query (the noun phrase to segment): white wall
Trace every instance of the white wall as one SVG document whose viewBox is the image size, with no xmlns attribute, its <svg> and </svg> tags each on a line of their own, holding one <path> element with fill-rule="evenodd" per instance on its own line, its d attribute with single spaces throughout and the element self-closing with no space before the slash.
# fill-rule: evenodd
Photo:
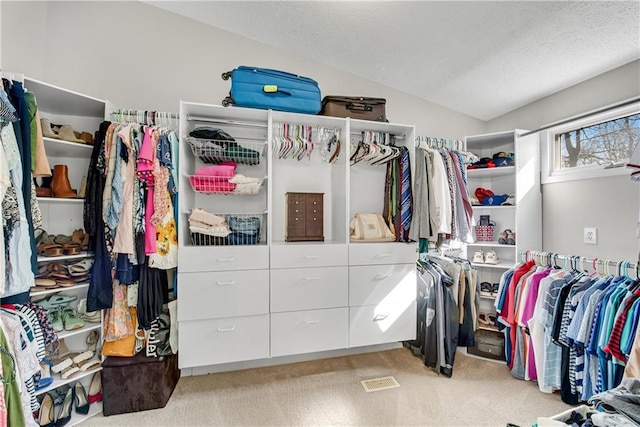
<svg viewBox="0 0 640 427">
<path fill-rule="evenodd" d="M 1 34 L 2 70 L 22 72 L 31 77 L 110 101 L 122 108 L 126 108 L 177 112 L 179 100 L 217 104 L 227 95 L 230 83 L 220 80 L 220 74 L 239 65 L 254 65 L 286 70 L 311 77 L 318 81 L 323 94 L 348 94 L 388 98 L 387 114 L 391 121 L 416 125 L 416 134 L 446 138 L 461 138 L 466 135 L 519 128 L 530 129 L 640 94 L 640 61 L 636 61 L 526 106 L 486 123 L 370 81 L 236 35 L 201 24 L 142 3 L 134 2 L 20 2 L 1 1 Z M 545 250 L 589 256 L 635 259 L 638 245 L 634 236 L 639 202 L 638 189 L 625 177 L 549 185 L 543 187 L 543 246 Z M 595 247 L 582 244 L 583 226 L 598 226 L 601 243 Z"/>
<path fill-rule="evenodd" d="M 542 185 L 543 209 L 542 213 L 543 227 L 543 250 L 565 254 L 633 261 L 637 260 L 640 243 L 636 236 L 636 231 L 640 201 L 640 184 L 629 180 L 629 175 Z M 640 95 L 640 61 L 635 61 L 589 80 L 580 83 L 488 122 L 488 130 L 493 131 L 517 128 L 536 129 L 550 123 L 593 110 Z M 598 245 L 583 244 L 583 227 L 596 227 L 598 231 Z"/>
<path fill-rule="evenodd" d="M 220 78 L 221 73 L 242 65 L 253 65 L 284 70 L 311 77 L 318 81 L 323 95 L 338 94 L 383 97 L 387 99 L 387 115 L 392 122 L 416 125 L 418 135 L 457 139 L 465 135 L 484 132 L 485 124 L 481 121 L 339 70 L 185 18 L 139 2 L 2 2 L 2 64 L 4 69 L 24 72 L 30 77 L 110 101 L 121 108 L 177 112 L 180 100 L 219 104 L 228 93 L 230 83 Z M 35 26 L 35 33 L 26 40 L 12 34 L 22 34 L 25 23 L 31 13 L 46 15 L 46 24 L 42 26 L 29 24 L 30 32 Z M 46 33 L 41 35 L 42 28 L 46 28 Z"/>
</svg>

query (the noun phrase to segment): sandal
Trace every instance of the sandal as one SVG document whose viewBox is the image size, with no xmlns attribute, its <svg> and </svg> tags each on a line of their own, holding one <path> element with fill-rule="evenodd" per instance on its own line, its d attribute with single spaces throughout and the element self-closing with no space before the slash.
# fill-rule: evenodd
<svg viewBox="0 0 640 427">
<path fill-rule="evenodd" d="M 81 251 L 81 245 L 76 243 L 72 243 L 71 242 L 67 243 L 62 244 L 64 256 L 65 255 L 75 255 L 80 253 Z"/>
<path fill-rule="evenodd" d="M 90 270 L 93 264 L 93 259 L 84 259 L 84 260 L 68 265 L 67 268 L 71 276 L 82 276 L 90 272 Z"/>
<path fill-rule="evenodd" d="M 53 241 L 58 244 L 63 245 L 66 243 L 68 243 L 72 242 L 71 237 L 67 235 L 61 234 L 59 234 L 54 237 Z"/>
<path fill-rule="evenodd" d="M 95 354 L 99 337 L 98 331 L 94 330 L 87 335 L 86 341 L 87 345 L 87 350 L 81 353 L 73 358 L 73 362 L 77 364 L 92 358 Z"/>
<path fill-rule="evenodd" d="M 480 284 L 480 291 L 481 295 L 486 296 L 492 296 L 492 287 L 490 283 L 488 282 L 483 282 L 481 283 Z"/>
<path fill-rule="evenodd" d="M 35 285 L 42 288 L 52 289 L 58 287 L 57 283 L 55 281 L 48 278 L 37 278 L 39 279 L 35 279 Z"/>
<path fill-rule="evenodd" d="M 38 304 L 46 310 L 50 310 L 58 308 L 63 305 L 66 305 L 73 301 L 77 300 L 77 296 L 73 295 L 74 296 L 58 294 L 50 297 L 49 299 L 41 301 Z"/>
<path fill-rule="evenodd" d="M 36 248 L 38 254 L 47 257 L 55 257 L 64 255 L 62 245 L 55 243 L 40 243 Z"/>
</svg>

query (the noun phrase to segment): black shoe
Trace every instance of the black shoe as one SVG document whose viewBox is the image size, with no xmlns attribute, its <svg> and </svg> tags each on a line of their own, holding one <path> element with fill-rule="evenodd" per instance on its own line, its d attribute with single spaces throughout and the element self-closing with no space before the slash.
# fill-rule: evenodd
<svg viewBox="0 0 640 427">
<path fill-rule="evenodd" d="M 73 387 L 70 387 L 67 392 L 64 399 L 60 412 L 55 425 L 57 427 L 62 427 L 69 423 L 71 419 L 71 415 L 73 405 L 74 391 Z"/>
</svg>

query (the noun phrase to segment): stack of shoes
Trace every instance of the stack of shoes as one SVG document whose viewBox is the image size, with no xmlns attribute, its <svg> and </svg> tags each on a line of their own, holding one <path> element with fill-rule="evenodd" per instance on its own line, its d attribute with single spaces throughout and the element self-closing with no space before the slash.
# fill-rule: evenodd
<svg viewBox="0 0 640 427">
<path fill-rule="evenodd" d="M 99 334 L 95 329 L 88 334 L 86 339 L 87 349 L 82 352 L 72 352 L 67 349 L 64 340 L 59 340 L 58 354 L 56 358 L 52 360 L 53 364 L 51 370 L 55 373 L 59 373 L 62 379 L 68 379 L 78 372 L 85 372 L 100 366 L 100 360 L 95 357 L 99 336 Z"/>
<path fill-rule="evenodd" d="M 43 136 L 47 138 L 64 140 L 65 141 L 91 145 L 93 144 L 93 136 L 91 133 L 82 131 L 82 132 L 75 131 L 70 125 L 57 125 L 53 124 L 46 118 L 40 118 Z"/>
<path fill-rule="evenodd" d="M 491 313 L 479 313 L 478 317 L 478 321 L 480 325 L 486 328 L 498 330 L 498 328 L 496 325 L 496 318 L 495 314 Z"/>
<path fill-rule="evenodd" d="M 493 296 L 491 283 L 487 282 L 481 282 L 480 285 L 480 294 L 483 296 L 489 297 Z"/>
<path fill-rule="evenodd" d="M 499 236 L 498 243 L 500 244 L 511 245 L 515 245 L 516 243 L 516 233 L 509 229 L 506 229 L 500 233 L 500 238 Z"/>
</svg>

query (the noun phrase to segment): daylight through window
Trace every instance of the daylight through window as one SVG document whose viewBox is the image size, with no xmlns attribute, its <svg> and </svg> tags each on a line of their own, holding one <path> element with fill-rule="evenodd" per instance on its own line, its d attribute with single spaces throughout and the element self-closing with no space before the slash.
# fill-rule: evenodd
<svg viewBox="0 0 640 427">
<path fill-rule="evenodd" d="M 634 114 L 579 128 L 565 131 L 555 134 L 555 170 L 566 170 L 572 168 L 577 168 L 600 165 L 606 167 L 623 167 L 629 159 L 636 145 L 640 140 L 640 113 Z"/>
</svg>

